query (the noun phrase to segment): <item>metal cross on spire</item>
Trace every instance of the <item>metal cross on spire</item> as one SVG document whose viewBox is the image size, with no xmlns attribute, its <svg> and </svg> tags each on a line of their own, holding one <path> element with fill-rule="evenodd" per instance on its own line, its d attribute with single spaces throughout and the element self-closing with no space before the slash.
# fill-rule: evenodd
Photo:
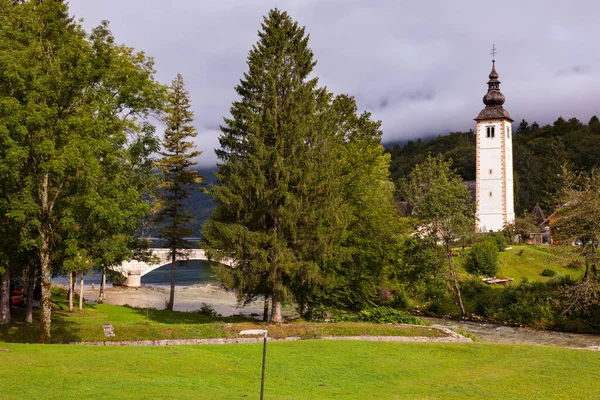
<svg viewBox="0 0 600 400">
<path fill-rule="evenodd" d="M 497 47 L 496 49 L 495 44 L 493 44 L 493 47 L 490 54 L 493 56 L 493 61 L 495 61 L 495 56 L 497 52 Z"/>
</svg>

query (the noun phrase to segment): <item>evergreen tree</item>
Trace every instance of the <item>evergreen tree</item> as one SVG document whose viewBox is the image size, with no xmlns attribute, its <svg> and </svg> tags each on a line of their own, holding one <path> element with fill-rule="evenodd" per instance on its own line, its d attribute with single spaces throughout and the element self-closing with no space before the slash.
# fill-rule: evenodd
<svg viewBox="0 0 600 400">
<path fill-rule="evenodd" d="M 524 118 L 519 124 L 517 128 L 515 133 L 518 135 L 525 135 L 529 133 L 531 128 L 530 127 L 528 123 Z"/>
<path fill-rule="evenodd" d="M 281 304 L 291 298 L 293 285 L 307 285 L 319 278 L 319 266 L 334 262 L 348 222 L 345 213 L 348 208 L 344 201 L 338 160 L 342 151 L 333 132 L 331 117 L 327 111 L 332 98 L 325 91 L 316 88 L 317 78 L 308 79 L 315 64 L 305 31 L 284 12 L 274 9 L 264 19 L 258 42 L 248 54 L 248 69 L 236 90 L 242 99 L 233 103 L 230 118 L 225 119 L 220 139 L 221 147 L 217 154 L 221 161 L 216 174 L 218 185 L 211 191 L 217 207 L 202 231 L 203 244 L 215 261 L 230 257 L 236 260 L 236 268 L 221 268 L 220 274 L 225 285 L 236 290 L 241 302 L 248 302 L 259 296 L 272 297 L 272 320 L 281 322 Z"/>
<path fill-rule="evenodd" d="M 167 307 L 172 311 L 174 303 L 175 268 L 177 260 L 186 258 L 185 249 L 189 249 L 189 243 L 183 238 L 191 236 L 192 232 L 190 225 L 194 217 L 185 206 L 184 200 L 191 196 L 191 190 L 197 189 L 202 182 L 203 177 L 199 175 L 198 171 L 190 168 L 198 164 L 194 159 L 202 153 L 194 150 L 194 143 L 188 139 L 196 137 L 197 133 L 196 129 L 191 125 L 193 121 L 193 113 L 190 109 L 189 93 L 185 89 L 182 75 L 178 74 L 172 85 L 168 98 L 167 113 L 165 119 L 167 127 L 164 132 L 162 158 L 156 163 L 162 175 L 162 179 L 157 189 L 156 196 L 156 214 L 153 221 L 159 225 L 158 231 L 161 238 L 165 240 L 171 260 L 171 281 L 169 301 Z"/>
</svg>

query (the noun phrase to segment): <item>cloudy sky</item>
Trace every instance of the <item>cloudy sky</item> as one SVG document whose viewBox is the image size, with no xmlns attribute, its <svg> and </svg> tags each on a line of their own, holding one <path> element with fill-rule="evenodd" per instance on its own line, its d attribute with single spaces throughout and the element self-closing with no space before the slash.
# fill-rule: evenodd
<svg viewBox="0 0 600 400">
<path fill-rule="evenodd" d="M 551 123 L 560 115 L 566 118 L 576 117 L 586 123 L 593 114 L 600 114 L 600 53 L 598 49 L 600 2 L 589 0 L 507 0 L 499 1 L 477 0 L 433 1 L 397 0 L 116 0 L 69 0 L 71 13 L 82 19 L 88 31 L 102 20 L 108 20 L 117 41 L 145 52 L 155 58 L 158 80 L 168 85 L 177 73 L 182 73 L 191 94 L 198 136 L 197 145 L 204 153 L 199 160 L 203 166 L 215 165 L 214 148 L 218 146 L 219 126 L 236 97 L 234 87 L 247 69 L 246 62 L 247 53 L 256 41 L 262 18 L 273 6 L 288 11 L 310 34 L 310 45 L 318 62 L 315 72 L 321 83 L 335 93 L 348 93 L 356 98 L 360 109 L 371 111 L 374 118 L 382 121 L 385 143 L 474 128 L 473 119 L 483 107 L 482 101 L 491 64 L 490 49 L 494 43 L 498 49 L 496 63 L 506 100 L 505 107 L 516 121 Z"/>
</svg>

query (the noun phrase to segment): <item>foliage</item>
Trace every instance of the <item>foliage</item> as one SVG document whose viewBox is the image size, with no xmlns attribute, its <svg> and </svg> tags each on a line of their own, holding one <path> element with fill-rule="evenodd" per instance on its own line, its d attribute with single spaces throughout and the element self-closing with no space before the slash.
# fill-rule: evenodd
<svg viewBox="0 0 600 400">
<path fill-rule="evenodd" d="M 215 317 L 219 316 L 217 312 L 214 309 L 214 308 L 209 305 L 205 303 L 203 303 L 198 313 L 209 317 Z"/>
<path fill-rule="evenodd" d="M 491 232 L 487 233 L 487 237 L 495 243 L 497 247 L 498 251 L 505 251 L 505 250 L 508 246 L 509 242 L 509 238 L 507 238 L 507 232 L 505 231 L 500 231 L 498 232 Z"/>
<path fill-rule="evenodd" d="M 563 168 L 563 175 L 567 184 L 562 191 L 561 203 L 563 204 L 558 210 L 552 226 L 555 232 L 555 238 L 559 241 L 566 244 L 580 242 L 581 244 L 578 248 L 585 262 L 586 268 L 584 278 L 588 278 L 593 281 L 597 281 L 598 275 L 597 271 L 598 265 L 598 251 L 600 247 L 600 175 L 595 173 L 588 175 L 583 173 L 575 174 Z"/>
<path fill-rule="evenodd" d="M 290 283 L 298 275 L 314 280 L 318 260 L 327 255 L 333 256 L 347 222 L 342 215 L 346 208 L 340 202 L 341 188 L 337 180 L 325 181 L 325 176 L 336 175 L 330 162 L 338 156 L 327 151 L 333 147 L 329 136 L 317 135 L 316 127 L 322 122 L 314 117 L 329 95 L 316 88 L 316 78 L 307 79 L 315 64 L 304 30 L 285 13 L 274 9 L 264 19 L 258 42 L 248 54 L 248 71 L 236 89 L 241 98 L 232 104 L 231 118 L 226 118 L 220 139 L 221 147 L 216 153 L 221 161 L 216 174 L 218 183 L 211 191 L 217 207 L 202 231 L 203 242 L 212 258 L 219 261 L 226 257 L 235 258 L 237 265 L 234 269 L 221 268 L 220 275 L 226 287 L 235 288 L 241 302 L 248 302 L 260 295 L 273 296 L 274 320 L 281 322 L 281 303 L 291 298 Z"/>
<path fill-rule="evenodd" d="M 554 270 L 550 269 L 544 269 L 541 274 L 542 276 L 551 277 L 552 277 L 556 275 L 556 272 Z"/>
<path fill-rule="evenodd" d="M 191 191 L 198 189 L 203 179 L 196 170 L 191 168 L 197 164 L 195 160 L 202 152 L 193 150 L 194 144 L 190 139 L 197 137 L 197 130 L 192 126 L 193 118 L 193 113 L 190 109 L 189 93 L 185 90 L 183 78 L 179 73 L 170 88 L 168 98 L 167 113 L 165 118 L 166 126 L 162 143 L 163 149 L 160 153 L 162 158 L 157 161 L 156 165 L 161 175 L 161 179 L 156 189 L 156 193 L 153 222 L 158 225 L 158 233 L 160 238 L 165 241 L 165 245 L 169 250 L 169 256 L 171 260 L 171 283 L 169 300 L 167 308 L 172 310 L 174 305 L 175 267 L 177 260 L 186 258 L 185 250 L 191 246 L 185 238 L 191 236 L 192 231 L 189 225 L 194 218 L 183 200 L 191 198 Z"/>
<path fill-rule="evenodd" d="M 32 1 L 20 2 L 1 0 L 0 6 L 4 20 L 0 30 L 0 67 L 4 72 L 0 78 L 0 166 L 6 209 L 11 210 L 4 216 L 15 227 L 18 238 L 14 251 L 36 250 L 42 283 L 42 305 L 40 341 L 49 342 L 51 313 L 50 294 L 50 276 L 64 260 L 79 256 L 83 248 L 104 266 L 126 257 L 128 239 L 142 216 L 148 212 L 148 203 L 142 200 L 151 164 L 149 156 L 156 146 L 153 128 L 143 121 L 150 111 L 159 109 L 162 104 L 162 87 L 154 81 L 152 60 L 130 48 L 116 44 L 105 22 L 88 35 L 68 14 L 67 4 L 61 1 L 43 2 Z"/>
<path fill-rule="evenodd" d="M 404 311 L 401 311 L 392 307 L 384 306 L 379 306 L 375 307 L 372 307 L 361 310 L 356 314 L 349 313 L 341 310 L 338 310 L 335 315 L 335 320 L 340 322 L 347 321 L 357 321 L 384 324 L 410 324 L 423 325 L 423 322 Z"/>
<path fill-rule="evenodd" d="M 316 307 L 360 309 L 382 302 L 381 293 L 387 293 L 397 289 L 397 280 L 395 274 L 399 264 L 401 228 L 397 219 L 397 212 L 393 200 L 394 187 L 389 178 L 388 166 L 389 158 L 384 154 L 380 142 L 381 138 L 380 123 L 371 120 L 369 113 L 358 114 L 356 102 L 348 96 L 340 95 L 334 99 L 328 111 L 336 121 L 333 128 L 341 151 L 341 158 L 337 161 L 343 165 L 339 178 L 342 183 L 343 199 L 347 206 L 348 224 L 345 237 L 341 244 L 343 252 L 340 256 L 339 265 L 332 268 L 330 263 L 320 265 L 320 279 L 308 287 L 300 283 L 295 287 L 304 287 L 303 290 L 296 290 L 294 294 L 300 310 L 308 313 Z"/>
<path fill-rule="evenodd" d="M 407 237 L 403 243 L 402 259 L 402 263 L 396 272 L 396 280 L 404 284 L 404 289 L 411 297 L 422 300 L 438 299 L 443 298 L 447 290 L 445 280 L 441 272 L 441 268 L 445 262 L 441 254 L 433 247 L 427 243 L 414 237 Z"/>
<path fill-rule="evenodd" d="M 419 139 L 416 141 L 409 140 L 405 145 L 396 145 L 392 148 L 387 150 L 391 156 L 392 161 L 390 165 L 390 170 L 394 182 L 398 183 L 413 170 L 415 166 L 424 162 L 429 155 L 453 160 L 451 165 L 461 177 L 466 180 L 475 180 L 475 135 L 473 130 L 466 132 L 453 132 L 446 135 L 441 135 L 434 139 L 426 140 Z"/>
<path fill-rule="evenodd" d="M 474 207 L 469 190 L 462 183 L 461 179 L 450 168 L 451 162 L 436 158 L 428 157 L 424 163 L 417 165 L 406 179 L 402 181 L 401 188 L 402 196 L 410 203 L 412 215 L 419 219 L 419 223 L 417 235 L 436 250 L 441 247 L 448 264 L 450 277 L 455 290 L 463 317 L 465 312 L 462 302 L 456 268 L 454 262 L 452 249 L 458 240 L 465 241 L 473 229 L 474 223 Z"/>
<path fill-rule="evenodd" d="M 484 241 L 476 243 L 470 248 L 466 255 L 465 268 L 469 273 L 487 276 L 495 276 L 498 270 L 498 243 L 491 238 Z"/>
<path fill-rule="evenodd" d="M 405 311 L 400 311 L 394 308 L 381 306 L 362 310 L 358 314 L 357 319 L 364 322 L 387 323 L 417 324 L 421 324 L 423 323 Z"/>
</svg>

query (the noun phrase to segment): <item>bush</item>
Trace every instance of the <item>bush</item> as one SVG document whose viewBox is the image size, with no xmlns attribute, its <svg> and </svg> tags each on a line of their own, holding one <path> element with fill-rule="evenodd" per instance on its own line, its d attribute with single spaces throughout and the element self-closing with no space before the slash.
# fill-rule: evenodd
<svg viewBox="0 0 600 400">
<path fill-rule="evenodd" d="M 492 232 L 488 233 L 488 239 L 490 239 L 494 241 L 497 247 L 498 251 L 504 251 L 508 245 L 509 241 L 505 235 L 504 232 Z"/>
<path fill-rule="evenodd" d="M 465 268 L 469 273 L 489 276 L 493 276 L 497 273 L 498 267 L 498 247 L 495 241 L 488 239 L 484 241 L 474 244 L 468 252 L 467 254 Z"/>
<path fill-rule="evenodd" d="M 544 269 L 541 274 L 542 276 L 551 277 L 555 275 L 557 273 L 554 270 L 550 269 Z"/>
<path fill-rule="evenodd" d="M 385 323 L 419 324 L 422 323 L 418 319 L 403 311 L 400 311 L 390 307 L 374 307 L 372 308 L 364 309 L 360 311 L 357 317 L 357 320 L 362 322 Z"/>
</svg>

